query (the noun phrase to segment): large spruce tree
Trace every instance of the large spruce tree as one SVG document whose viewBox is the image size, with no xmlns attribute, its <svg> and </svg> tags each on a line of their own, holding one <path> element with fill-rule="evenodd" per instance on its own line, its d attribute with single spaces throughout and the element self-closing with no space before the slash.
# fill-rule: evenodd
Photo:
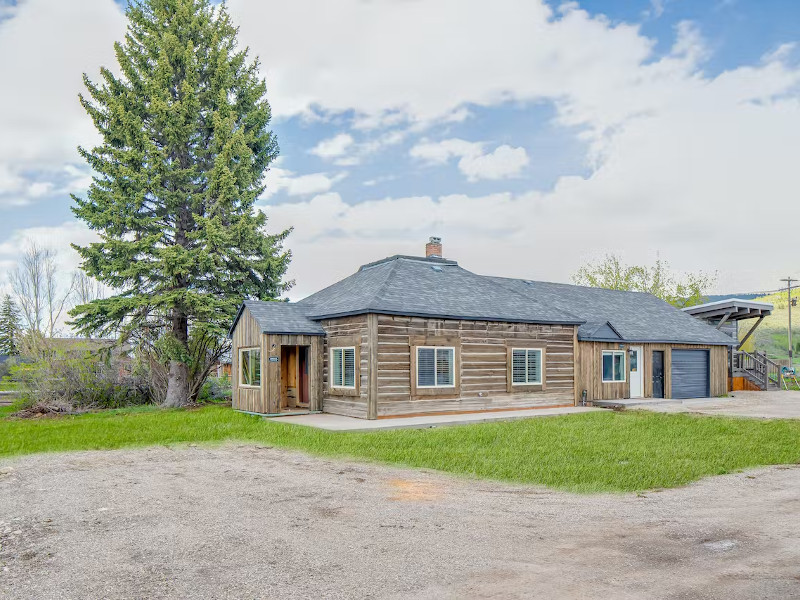
<svg viewBox="0 0 800 600">
<path fill-rule="evenodd" d="M 213 7 L 208 0 L 143 0 L 129 2 L 126 41 L 115 45 L 120 76 L 103 67 L 99 84 L 83 75 L 89 98 L 79 98 L 102 137 L 102 144 L 90 150 L 78 149 L 96 174 L 85 199 L 74 196 L 74 213 L 100 234 L 100 241 L 77 249 L 83 259 L 82 269 L 118 293 L 72 309 L 73 323 L 82 332 L 105 334 L 118 331 L 158 330 L 168 369 L 165 404 L 176 407 L 190 400 L 190 338 L 194 329 L 205 335 L 224 336 L 242 298 L 276 299 L 288 286 L 282 281 L 291 255 L 281 248 L 288 231 L 267 236 L 264 214 L 253 209 L 269 165 L 278 155 L 277 141 L 269 129 L 270 113 L 264 81 L 258 76 L 258 63 L 237 47 L 237 33 L 224 6 Z"/>
<path fill-rule="evenodd" d="M 10 295 L 6 294 L 0 306 L 0 354 L 13 355 L 19 354 L 18 344 L 22 326 L 20 312 Z"/>
</svg>

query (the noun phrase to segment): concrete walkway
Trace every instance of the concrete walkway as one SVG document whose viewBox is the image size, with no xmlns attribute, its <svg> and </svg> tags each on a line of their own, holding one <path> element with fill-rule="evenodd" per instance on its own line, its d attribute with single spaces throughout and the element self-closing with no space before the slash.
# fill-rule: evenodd
<svg viewBox="0 0 800 600">
<path fill-rule="evenodd" d="M 523 419 L 574 414 L 604 410 L 599 408 L 577 407 L 564 407 L 562 408 L 548 408 L 462 414 L 388 418 L 369 420 L 322 413 L 268 418 L 276 422 L 308 426 L 331 431 L 362 431 L 385 430 L 408 428 L 426 428 Z"/>
<path fill-rule="evenodd" d="M 727 398 L 710 398 L 679 400 L 636 400 L 616 401 L 624 408 L 670 413 L 690 413 L 733 416 L 770 419 L 780 418 L 791 419 L 800 419 L 800 392 L 796 391 L 744 391 L 732 392 Z"/>
</svg>

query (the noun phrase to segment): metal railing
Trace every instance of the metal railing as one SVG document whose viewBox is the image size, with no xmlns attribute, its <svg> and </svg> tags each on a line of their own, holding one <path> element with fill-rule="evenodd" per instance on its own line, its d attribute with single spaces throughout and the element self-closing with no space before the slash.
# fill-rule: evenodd
<svg viewBox="0 0 800 600">
<path fill-rule="evenodd" d="M 766 353 L 760 352 L 750 353 L 742 350 L 732 351 L 731 365 L 732 367 L 732 376 L 746 376 L 759 386 L 763 390 L 767 390 L 771 386 L 778 387 L 782 387 L 782 375 L 781 366 L 767 357 Z"/>
</svg>

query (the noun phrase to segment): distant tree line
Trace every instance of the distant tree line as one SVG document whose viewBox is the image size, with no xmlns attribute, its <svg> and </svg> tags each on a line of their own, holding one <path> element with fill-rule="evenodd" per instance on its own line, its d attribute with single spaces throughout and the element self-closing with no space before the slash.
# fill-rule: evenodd
<svg viewBox="0 0 800 600">
<path fill-rule="evenodd" d="M 678 308 L 683 308 L 703 303 L 709 292 L 716 282 L 716 274 L 709 274 L 701 272 L 677 274 L 672 271 L 668 262 L 659 259 L 652 265 L 627 265 L 616 254 L 608 254 L 601 260 L 588 263 L 580 268 L 572 277 L 574 284 L 608 289 L 645 292 L 662 299 Z"/>
</svg>

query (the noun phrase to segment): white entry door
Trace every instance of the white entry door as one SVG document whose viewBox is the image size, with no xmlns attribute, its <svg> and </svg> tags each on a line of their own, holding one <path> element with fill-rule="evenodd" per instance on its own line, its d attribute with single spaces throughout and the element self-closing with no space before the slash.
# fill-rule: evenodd
<svg viewBox="0 0 800 600">
<path fill-rule="evenodd" d="M 629 355 L 630 365 L 630 398 L 641 398 L 644 394 L 644 385 L 643 349 L 640 347 L 631 347 Z"/>
</svg>

